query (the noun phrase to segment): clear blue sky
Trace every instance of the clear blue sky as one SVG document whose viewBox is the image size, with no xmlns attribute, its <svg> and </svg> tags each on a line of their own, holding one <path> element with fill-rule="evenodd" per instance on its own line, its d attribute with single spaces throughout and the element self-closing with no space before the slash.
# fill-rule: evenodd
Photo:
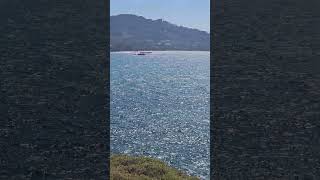
<svg viewBox="0 0 320 180">
<path fill-rule="evenodd" d="M 110 0 L 110 11 L 111 15 L 126 14 L 133 14 L 143 16 L 149 19 L 161 19 L 165 20 L 174 24 L 181 25 L 186 27 L 195 28 L 209 32 L 210 30 L 210 0 Z"/>
</svg>

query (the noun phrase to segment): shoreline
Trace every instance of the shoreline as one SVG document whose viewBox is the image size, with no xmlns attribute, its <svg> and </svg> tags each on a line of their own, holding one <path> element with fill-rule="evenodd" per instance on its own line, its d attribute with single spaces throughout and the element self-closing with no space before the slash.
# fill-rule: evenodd
<svg viewBox="0 0 320 180">
<path fill-rule="evenodd" d="M 142 51 L 142 52 L 146 51 L 151 52 L 209 52 L 210 54 L 210 50 L 207 51 L 203 50 L 138 50 L 134 51 L 134 50 L 132 51 L 110 51 L 110 53 L 130 53 Z"/>
</svg>

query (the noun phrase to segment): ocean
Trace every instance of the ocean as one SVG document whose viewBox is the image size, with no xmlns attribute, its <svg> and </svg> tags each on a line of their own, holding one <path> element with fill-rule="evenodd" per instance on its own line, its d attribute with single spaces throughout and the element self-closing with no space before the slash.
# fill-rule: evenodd
<svg viewBox="0 0 320 180">
<path fill-rule="evenodd" d="M 210 164 L 209 153 L 210 141 L 209 143 L 210 133 L 209 111 L 210 107 L 209 97 L 210 95 L 210 51 L 156 51 L 151 54 L 143 56 L 139 56 L 129 52 L 111 52 L 110 74 L 111 92 L 110 96 L 111 100 L 111 153 L 119 153 L 157 158 L 189 174 L 198 176 L 202 179 L 209 179 L 209 168 Z"/>
</svg>

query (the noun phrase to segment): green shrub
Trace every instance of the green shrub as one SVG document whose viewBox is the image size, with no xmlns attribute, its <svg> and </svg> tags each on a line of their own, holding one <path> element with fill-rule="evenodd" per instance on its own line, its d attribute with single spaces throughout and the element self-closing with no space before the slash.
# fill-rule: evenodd
<svg viewBox="0 0 320 180">
<path fill-rule="evenodd" d="M 110 173 L 111 177 L 111 180 L 200 180 L 196 177 L 189 176 L 182 172 L 169 166 L 162 161 L 146 157 L 135 157 L 124 155 L 112 155 L 110 163 L 111 167 Z"/>
</svg>

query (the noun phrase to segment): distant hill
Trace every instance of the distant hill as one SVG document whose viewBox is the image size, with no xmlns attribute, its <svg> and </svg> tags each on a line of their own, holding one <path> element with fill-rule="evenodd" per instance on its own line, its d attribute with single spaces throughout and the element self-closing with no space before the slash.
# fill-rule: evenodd
<svg viewBox="0 0 320 180">
<path fill-rule="evenodd" d="M 132 15 L 128 14 L 120 14 L 122 15 L 110 16 L 110 51 L 148 50 L 210 50 L 210 36 L 207 32 L 175 25 L 161 19 L 155 20 L 147 19 L 141 16 Z"/>
</svg>

